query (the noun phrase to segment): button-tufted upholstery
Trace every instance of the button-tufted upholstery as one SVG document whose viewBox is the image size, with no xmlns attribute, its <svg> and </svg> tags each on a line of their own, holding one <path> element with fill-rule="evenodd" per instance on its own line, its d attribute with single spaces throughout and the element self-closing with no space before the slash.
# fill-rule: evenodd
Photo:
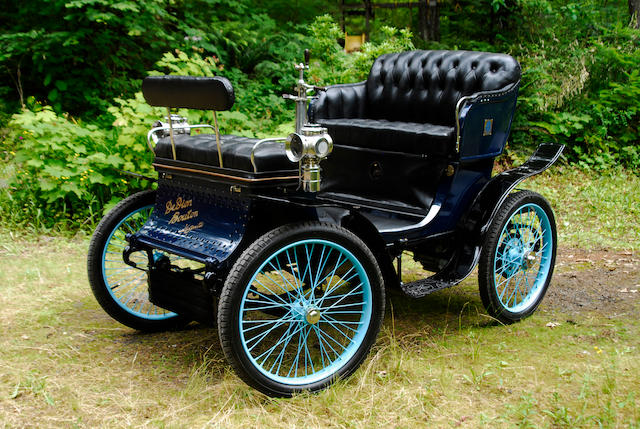
<svg viewBox="0 0 640 429">
<path fill-rule="evenodd" d="M 411 51 L 383 55 L 376 59 L 365 82 L 355 84 L 331 86 L 316 99 L 310 109 L 311 119 L 327 127 L 336 144 L 417 153 L 441 153 L 444 138 L 450 151 L 455 143 L 455 107 L 460 98 L 479 92 L 507 90 L 517 85 L 520 78 L 520 67 L 517 61 L 509 55 L 466 51 Z M 365 120 L 384 120 L 378 125 Z M 370 131 L 364 131 L 368 124 Z"/>
</svg>

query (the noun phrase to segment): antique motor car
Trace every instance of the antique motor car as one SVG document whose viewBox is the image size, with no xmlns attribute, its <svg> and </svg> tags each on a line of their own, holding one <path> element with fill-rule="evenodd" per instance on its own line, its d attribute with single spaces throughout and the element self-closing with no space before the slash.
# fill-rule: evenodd
<svg viewBox="0 0 640 429">
<path fill-rule="evenodd" d="M 509 55 L 467 51 L 416 51 L 381 55 L 376 59 L 365 82 L 318 88 L 304 82 L 308 61 L 294 65 L 299 75 L 295 95 L 284 95 L 296 102 L 295 132 L 284 138 L 258 139 L 220 134 L 215 112 L 233 108 L 235 91 L 224 77 L 153 76 L 143 80 L 142 91 L 148 104 L 167 108 L 167 117 L 156 123 L 147 136 L 158 175 L 157 187 L 126 197 L 101 220 L 93 236 L 88 255 L 89 280 L 95 297 L 109 315 L 131 328 L 147 331 L 175 328 L 196 321 L 217 326 L 223 351 L 240 378 L 253 387 L 273 396 L 288 396 L 298 391 L 317 391 L 354 372 L 367 355 L 379 331 L 384 314 L 386 290 L 396 289 L 415 299 L 463 281 L 478 264 L 480 297 L 490 316 L 506 324 L 533 314 L 550 284 L 556 253 L 556 228 L 551 206 L 540 194 L 515 188 L 521 181 L 550 167 L 561 154 L 563 146 L 543 143 L 522 166 L 491 176 L 495 158 L 503 152 L 515 112 L 521 66 Z M 171 108 L 213 110 L 214 125 L 193 125 L 171 112 Z M 413 282 L 402 282 L 402 254 L 411 256 L 433 275 Z"/>
</svg>

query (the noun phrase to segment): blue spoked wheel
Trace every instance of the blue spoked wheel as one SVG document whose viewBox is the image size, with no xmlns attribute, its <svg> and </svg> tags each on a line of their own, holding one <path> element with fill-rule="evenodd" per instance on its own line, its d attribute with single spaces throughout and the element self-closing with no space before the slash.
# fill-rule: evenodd
<svg viewBox="0 0 640 429">
<path fill-rule="evenodd" d="M 306 223 L 297 225 L 281 227 L 261 237 L 244 252 L 231 270 L 221 294 L 218 311 L 218 326 L 223 350 L 239 376 L 250 385 L 270 395 L 284 397 L 303 390 L 315 391 L 324 388 L 337 378 L 348 376 L 361 364 L 375 341 L 384 312 L 384 291 L 382 277 L 375 259 L 364 243 L 352 233 L 334 225 L 318 223 Z"/>
<path fill-rule="evenodd" d="M 184 324 L 188 322 L 176 314 L 152 304 L 149 299 L 146 268 L 148 261 L 146 253 L 138 252 L 132 254 L 130 258 L 141 270 L 125 264 L 121 253 L 128 244 L 125 238 L 126 234 L 137 232 L 146 221 L 153 210 L 155 199 L 155 191 L 143 191 L 121 201 L 101 220 L 91 239 L 88 255 L 88 277 L 94 296 L 106 312 L 121 323 L 138 330 L 151 331 L 170 329 Z"/>
<path fill-rule="evenodd" d="M 550 283 L 555 263 L 556 249 L 556 226 L 552 210 L 548 202 L 539 194 L 529 191 L 522 191 L 510 195 L 499 209 L 487 232 L 485 244 L 480 258 L 479 273 L 480 292 L 483 303 L 490 314 L 505 323 L 510 323 L 528 316 L 534 312 L 543 298 Z"/>
</svg>

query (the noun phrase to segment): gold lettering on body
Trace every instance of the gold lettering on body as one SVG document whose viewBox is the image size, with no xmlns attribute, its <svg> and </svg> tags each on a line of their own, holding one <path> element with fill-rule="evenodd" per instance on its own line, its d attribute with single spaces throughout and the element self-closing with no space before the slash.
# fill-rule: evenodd
<svg viewBox="0 0 640 429">
<path fill-rule="evenodd" d="M 189 224 L 185 225 L 182 229 L 177 232 L 179 233 L 186 234 L 192 231 L 203 227 L 205 225 L 204 224 L 201 220 L 200 222 L 194 225 Z"/>
<path fill-rule="evenodd" d="M 196 218 L 199 216 L 199 212 L 196 210 L 190 210 L 186 213 L 182 214 L 178 211 L 175 212 L 169 222 L 167 223 L 172 224 L 179 222 L 183 222 L 192 219 Z"/>
<path fill-rule="evenodd" d="M 172 212 L 176 212 L 179 210 L 188 208 L 193 205 L 193 199 L 184 199 L 181 197 L 177 197 L 175 201 L 171 200 L 168 201 L 165 206 L 165 214 L 168 214 Z"/>
</svg>

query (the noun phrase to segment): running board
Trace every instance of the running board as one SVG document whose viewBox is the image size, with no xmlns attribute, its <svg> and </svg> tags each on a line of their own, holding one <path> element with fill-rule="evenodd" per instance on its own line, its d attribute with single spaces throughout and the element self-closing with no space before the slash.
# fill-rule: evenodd
<svg viewBox="0 0 640 429">
<path fill-rule="evenodd" d="M 401 283 L 402 291 L 408 296 L 412 298 L 421 298 L 432 293 L 452 286 L 456 284 L 455 282 L 448 281 L 429 278 L 422 279 L 407 283 Z"/>
</svg>

